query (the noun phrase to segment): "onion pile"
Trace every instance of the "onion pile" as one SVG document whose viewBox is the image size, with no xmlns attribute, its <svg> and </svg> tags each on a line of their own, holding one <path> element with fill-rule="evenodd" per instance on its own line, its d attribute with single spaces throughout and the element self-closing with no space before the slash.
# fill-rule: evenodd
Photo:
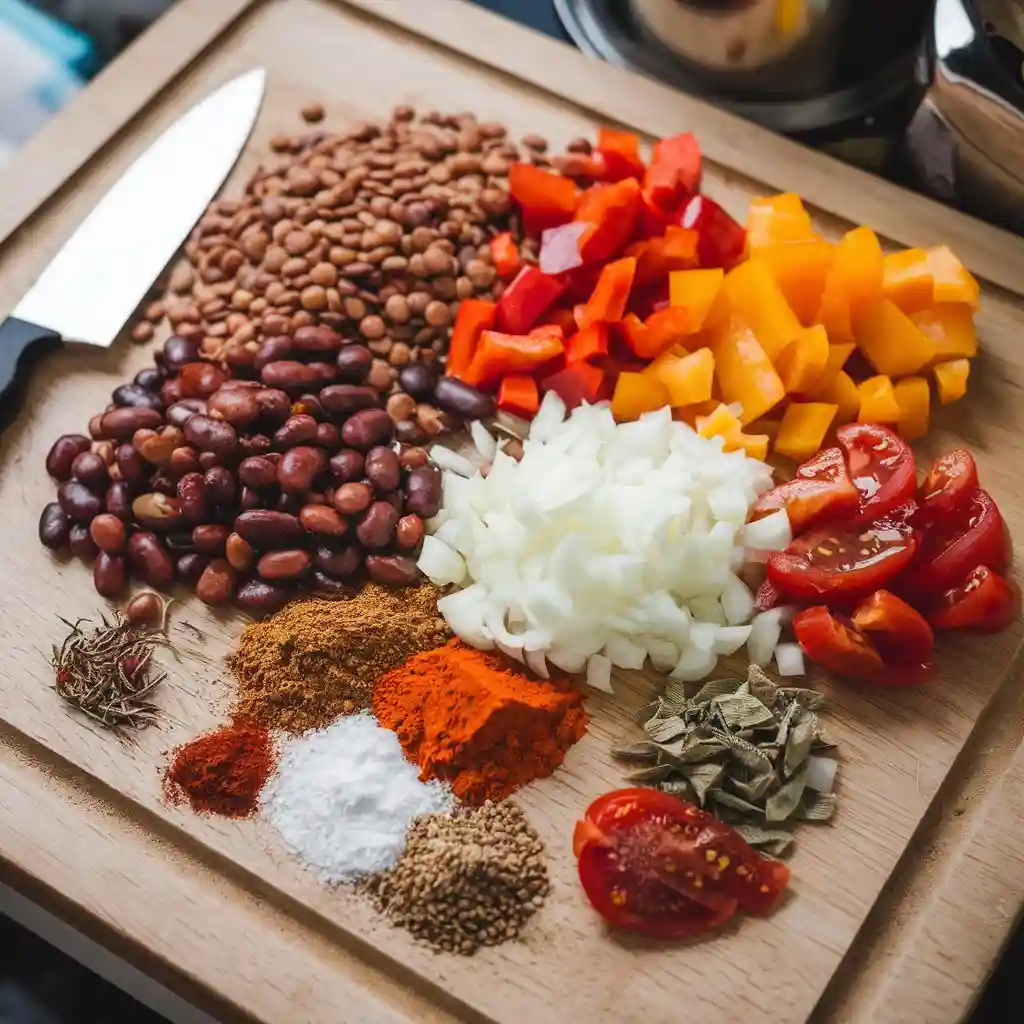
<svg viewBox="0 0 1024 1024">
<path fill-rule="evenodd" d="M 438 608 L 458 637 L 476 648 L 500 650 L 547 678 L 549 663 L 570 674 L 586 671 L 589 684 L 611 691 L 611 668 L 640 669 L 648 657 L 654 668 L 682 681 L 702 680 L 714 670 L 718 659 L 747 645 L 751 660 L 763 666 L 772 658 L 783 619 L 778 609 L 754 617 L 754 598 L 739 574 L 748 562 L 763 562 L 767 551 L 785 549 L 792 537 L 784 511 L 745 526 L 752 501 L 772 485 L 771 467 L 738 451 L 724 453 L 722 438 L 703 438 L 686 424 L 673 421 L 668 408 L 644 415 L 635 422 L 617 424 L 606 404 L 580 406 L 569 415 L 556 393 L 547 393 L 518 463 L 482 436 L 483 425 L 472 427 L 476 447 L 494 454 L 488 475 L 463 476 L 451 461 L 436 460 L 445 467 L 442 509 L 428 524 L 418 568 L 435 584 L 462 587 L 439 601 Z"/>
</svg>

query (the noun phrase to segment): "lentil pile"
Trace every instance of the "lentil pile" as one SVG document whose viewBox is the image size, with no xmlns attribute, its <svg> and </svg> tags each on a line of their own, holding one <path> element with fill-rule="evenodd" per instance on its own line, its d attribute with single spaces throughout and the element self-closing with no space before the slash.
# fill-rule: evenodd
<svg viewBox="0 0 1024 1024">
<path fill-rule="evenodd" d="M 393 924 L 404 928 L 436 950 L 465 954 L 515 938 L 542 905 L 550 889 L 543 844 L 518 805 L 508 801 L 422 816 L 409 829 L 405 849 L 394 868 L 363 880 L 361 886 Z"/>
<path fill-rule="evenodd" d="M 235 715 L 294 733 L 326 726 L 338 718 L 370 707 L 375 679 L 420 651 L 430 649 L 448 640 L 451 634 L 436 608 L 438 590 L 428 583 L 399 593 L 370 583 L 357 596 L 345 601 L 315 599 L 293 602 L 272 617 L 249 625 L 241 636 L 231 665 L 238 681 Z"/>
</svg>

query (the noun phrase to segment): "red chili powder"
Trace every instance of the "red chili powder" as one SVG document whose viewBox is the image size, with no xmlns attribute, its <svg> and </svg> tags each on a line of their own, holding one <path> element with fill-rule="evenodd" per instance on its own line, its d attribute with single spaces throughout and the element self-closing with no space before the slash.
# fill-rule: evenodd
<svg viewBox="0 0 1024 1024">
<path fill-rule="evenodd" d="M 179 804 L 186 798 L 195 812 L 237 818 L 249 817 L 257 810 L 259 794 L 276 765 L 276 755 L 269 730 L 262 725 L 240 720 L 203 735 L 177 749 L 165 775 L 164 792 L 170 802 Z"/>
</svg>

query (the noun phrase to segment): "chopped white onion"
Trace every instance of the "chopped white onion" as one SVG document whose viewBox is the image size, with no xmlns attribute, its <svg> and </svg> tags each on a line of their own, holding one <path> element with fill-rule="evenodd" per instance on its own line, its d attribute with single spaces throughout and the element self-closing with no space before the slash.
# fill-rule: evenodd
<svg viewBox="0 0 1024 1024">
<path fill-rule="evenodd" d="M 608 693 L 614 693 L 611 681 L 612 662 L 606 656 L 595 654 L 588 659 L 586 667 L 587 671 L 586 678 L 587 684 L 593 688 Z"/>
<path fill-rule="evenodd" d="M 748 641 L 752 628 L 750 624 L 739 626 L 726 626 L 718 628 L 712 649 L 716 655 L 727 656 L 736 652 Z"/>
<path fill-rule="evenodd" d="M 742 527 L 742 541 L 748 552 L 748 558 L 753 561 L 764 562 L 771 551 L 785 550 L 792 541 L 793 537 L 787 513 L 781 509 Z"/>
<path fill-rule="evenodd" d="M 524 649 L 525 663 L 529 669 L 542 679 L 550 679 L 550 675 L 547 667 L 546 660 L 543 652 L 539 650 Z"/>
<path fill-rule="evenodd" d="M 441 469 L 450 471 L 464 478 L 472 477 L 476 471 L 476 467 L 464 456 L 440 444 L 436 444 L 431 447 L 429 454 L 432 461 Z"/>
<path fill-rule="evenodd" d="M 417 563 L 419 569 L 438 586 L 461 583 L 466 576 L 466 565 L 461 555 L 450 547 L 436 535 L 424 537 L 420 556 Z"/>
<path fill-rule="evenodd" d="M 470 435 L 475 447 L 484 460 L 489 463 L 494 459 L 498 449 L 498 443 L 481 421 L 474 421 L 469 424 Z"/>
<path fill-rule="evenodd" d="M 794 642 L 777 643 L 775 650 L 775 658 L 778 672 L 780 676 L 795 676 L 804 675 L 806 670 L 803 652 L 799 644 Z"/>
<path fill-rule="evenodd" d="M 720 600 L 726 623 L 731 626 L 748 622 L 753 614 L 754 610 L 754 600 L 750 591 L 744 582 L 736 576 L 731 576 L 726 581 Z"/>
<path fill-rule="evenodd" d="M 834 758 L 812 755 L 807 758 L 806 765 L 806 786 L 814 791 L 827 794 L 832 792 L 838 768 L 838 761 Z"/>
<path fill-rule="evenodd" d="M 698 681 L 704 679 L 713 672 L 717 663 L 717 656 L 710 650 L 706 651 L 696 647 L 689 647 L 681 656 L 678 662 L 670 674 L 670 678 L 683 681 Z"/>
<path fill-rule="evenodd" d="M 659 672 L 668 673 L 674 668 L 680 657 L 679 649 L 671 641 L 656 637 L 646 637 L 644 642 L 653 667 Z"/>
<path fill-rule="evenodd" d="M 763 668 L 769 664 L 781 634 L 780 617 L 776 608 L 754 616 L 751 625 L 751 632 L 747 645 L 748 658 L 751 663 Z"/>
</svg>

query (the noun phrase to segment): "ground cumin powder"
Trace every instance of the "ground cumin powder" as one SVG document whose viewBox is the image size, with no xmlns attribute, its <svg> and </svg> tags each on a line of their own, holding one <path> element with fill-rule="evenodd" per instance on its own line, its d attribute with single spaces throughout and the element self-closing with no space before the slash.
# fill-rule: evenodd
<svg viewBox="0 0 1024 1024">
<path fill-rule="evenodd" d="M 357 596 L 347 600 L 315 599 L 292 602 L 272 617 L 249 625 L 243 632 L 231 664 L 239 683 L 233 715 L 295 733 L 328 725 L 339 716 L 364 710 L 371 705 L 374 680 L 415 654 L 445 643 L 452 636 L 436 607 L 439 591 L 429 583 L 396 591 L 369 583 Z"/>
</svg>

